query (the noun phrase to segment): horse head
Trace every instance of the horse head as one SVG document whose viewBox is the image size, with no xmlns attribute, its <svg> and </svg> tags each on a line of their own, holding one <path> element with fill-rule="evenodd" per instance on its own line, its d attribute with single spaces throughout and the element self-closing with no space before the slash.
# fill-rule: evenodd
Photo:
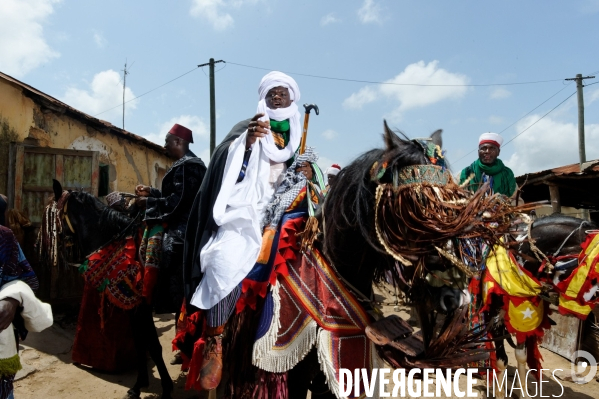
<svg viewBox="0 0 599 399">
<path fill-rule="evenodd" d="M 59 203 L 62 209 L 58 210 L 62 217 L 63 225 L 63 231 L 67 234 L 76 235 L 83 253 L 88 254 L 99 248 L 108 242 L 114 237 L 132 225 L 133 220 L 129 217 L 103 204 L 99 199 L 88 193 L 83 191 L 69 191 L 65 193 L 60 182 L 54 179 L 53 186 L 55 201 Z"/>
<path fill-rule="evenodd" d="M 397 286 L 404 288 L 410 277 L 397 272 L 396 260 L 382 246 L 375 230 L 375 197 L 377 188 L 380 184 L 391 183 L 399 170 L 408 166 L 421 165 L 431 165 L 433 152 L 441 156 L 441 130 L 434 132 L 430 138 L 411 140 L 401 133 L 397 134 L 391 130 L 385 121 L 383 136 L 385 148 L 369 150 L 349 165 L 341 170 L 323 205 L 324 225 L 324 252 L 341 275 L 345 279 L 365 296 L 370 297 L 373 282 L 384 281 L 390 274 Z"/>
</svg>

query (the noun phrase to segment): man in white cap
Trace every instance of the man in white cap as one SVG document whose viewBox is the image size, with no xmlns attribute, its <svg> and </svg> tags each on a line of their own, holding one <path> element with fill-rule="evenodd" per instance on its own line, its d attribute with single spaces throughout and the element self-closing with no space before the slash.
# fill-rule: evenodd
<svg viewBox="0 0 599 399">
<path fill-rule="evenodd" d="M 499 134 L 493 133 L 484 133 L 479 137 L 478 159 L 469 166 L 462 170 L 460 177 L 460 184 L 465 184 L 469 190 L 475 191 L 486 182 L 490 182 L 490 187 L 493 193 L 499 193 L 511 197 L 515 192 L 517 187 L 515 178 L 511 169 L 504 165 L 502 161 L 498 158 L 503 139 Z"/>
<path fill-rule="evenodd" d="M 316 179 L 318 185 L 324 188 L 324 177 L 315 163 L 312 150 L 307 147 L 305 155 L 297 155 L 302 133 L 297 103 L 300 98 L 300 91 L 294 79 L 280 72 L 271 72 L 262 79 L 259 89 L 258 113 L 248 122 L 240 122 L 242 133 L 228 141 L 217 151 L 219 155 L 212 158 L 208 171 L 208 178 L 203 185 L 194 204 L 202 214 L 197 214 L 198 226 L 193 238 L 189 226 L 186 241 L 186 257 L 185 261 L 186 291 L 191 298 L 188 303 L 196 308 L 205 310 L 206 322 L 206 344 L 209 349 L 204 356 L 198 378 L 201 388 L 207 390 L 216 388 L 220 382 L 222 371 L 222 335 L 225 324 L 234 311 L 236 303 L 241 294 L 241 282 L 255 266 L 261 252 L 263 233 L 270 225 L 277 210 L 272 203 L 273 197 L 282 195 L 285 188 L 290 188 L 290 173 L 294 184 L 298 182 L 298 175 L 303 181 Z M 219 191 L 217 197 L 211 200 L 207 195 L 215 189 Z M 211 180 L 215 180 L 213 190 L 207 190 Z M 204 197 L 208 205 L 202 206 Z M 190 306 L 188 314 L 194 311 Z M 267 214 L 270 218 L 266 224 Z"/>
<path fill-rule="evenodd" d="M 334 164 L 327 168 L 327 169 L 325 173 L 327 176 L 327 192 L 330 188 L 334 183 L 338 174 L 341 170 L 341 168 L 338 164 Z"/>
</svg>

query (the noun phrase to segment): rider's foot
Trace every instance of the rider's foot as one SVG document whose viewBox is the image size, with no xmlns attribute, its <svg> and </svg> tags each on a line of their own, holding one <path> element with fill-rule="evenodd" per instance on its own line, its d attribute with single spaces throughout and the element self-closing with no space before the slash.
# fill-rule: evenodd
<svg viewBox="0 0 599 399">
<path fill-rule="evenodd" d="M 180 350 L 179 352 L 178 350 L 174 355 L 170 362 L 171 365 L 183 364 L 183 361 Z"/>
<path fill-rule="evenodd" d="M 204 390 L 209 390 L 216 389 L 220 382 L 222 375 L 222 333 L 224 329 L 224 325 L 216 328 L 211 328 L 208 332 L 208 336 L 206 340 L 206 346 L 202 366 L 199 377 L 200 385 Z"/>
</svg>

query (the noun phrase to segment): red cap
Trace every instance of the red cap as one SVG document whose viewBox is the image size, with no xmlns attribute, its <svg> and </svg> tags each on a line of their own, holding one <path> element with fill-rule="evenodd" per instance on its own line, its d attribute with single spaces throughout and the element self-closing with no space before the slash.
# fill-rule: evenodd
<svg viewBox="0 0 599 399">
<path fill-rule="evenodd" d="M 177 124 L 175 124 L 168 133 L 172 134 L 185 140 L 188 142 L 193 143 L 193 139 L 192 132 L 191 130 L 181 125 Z"/>
</svg>

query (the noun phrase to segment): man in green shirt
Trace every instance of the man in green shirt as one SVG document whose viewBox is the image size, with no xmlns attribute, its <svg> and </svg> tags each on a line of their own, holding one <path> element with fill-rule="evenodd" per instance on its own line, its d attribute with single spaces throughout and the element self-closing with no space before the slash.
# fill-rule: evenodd
<svg viewBox="0 0 599 399">
<path fill-rule="evenodd" d="M 484 133 L 479 137 L 478 159 L 469 166 L 462 170 L 460 177 L 460 184 L 466 184 L 466 188 L 472 191 L 478 190 L 484 183 L 489 182 L 492 193 L 499 193 L 511 197 L 515 192 L 517 187 L 515 178 L 511 169 L 504 165 L 502 161 L 498 158 L 503 139 L 499 134 L 493 133 Z"/>
</svg>

